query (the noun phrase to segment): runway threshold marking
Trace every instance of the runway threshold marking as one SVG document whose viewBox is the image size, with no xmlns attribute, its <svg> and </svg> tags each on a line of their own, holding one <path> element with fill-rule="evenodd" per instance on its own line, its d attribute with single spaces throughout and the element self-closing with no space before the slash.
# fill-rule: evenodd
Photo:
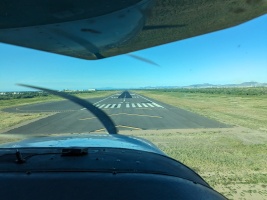
<svg viewBox="0 0 267 200">
<path fill-rule="evenodd" d="M 149 107 L 144 103 L 141 104 L 145 107 Z"/>
<path fill-rule="evenodd" d="M 147 103 L 147 105 L 151 106 L 149 107 L 153 107 L 155 106 L 150 103 Z"/>
<path fill-rule="evenodd" d="M 111 104 L 107 104 L 104 108 L 108 108 Z"/>
<path fill-rule="evenodd" d="M 105 106 L 107 104 L 104 104 L 100 106 L 98 107 L 101 108 Z"/>
<path fill-rule="evenodd" d="M 114 108 L 116 105 L 117 104 L 113 104 L 110 108 Z"/>
<path fill-rule="evenodd" d="M 152 104 L 156 106 L 156 107 L 160 107 L 163 108 L 163 106 L 158 105 L 158 104 L 153 102 Z"/>
<path fill-rule="evenodd" d="M 158 104 L 140 95 L 137 95 L 140 97 L 150 102 L 152 103 L 150 104 L 156 105 L 154 106 L 163 108 L 165 107 L 161 106 Z"/>
</svg>

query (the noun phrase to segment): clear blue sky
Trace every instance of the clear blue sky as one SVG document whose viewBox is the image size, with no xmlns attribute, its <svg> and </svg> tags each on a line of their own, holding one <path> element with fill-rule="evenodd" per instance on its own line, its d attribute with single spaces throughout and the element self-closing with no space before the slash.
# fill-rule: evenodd
<svg viewBox="0 0 267 200">
<path fill-rule="evenodd" d="M 240 83 L 250 81 L 267 82 L 267 15 L 266 15 L 243 24 L 229 29 L 184 40 L 173 43 L 132 53 L 133 54 L 152 60 L 160 65 L 160 68 L 137 60 L 125 55 L 105 59 L 96 61 L 89 61 L 28 49 L 0 43 L 0 65 L 1 69 L 0 78 L 0 91 L 17 91 L 26 89 L 14 85 L 17 83 L 22 83 L 45 87 L 53 89 L 83 89 L 109 87 L 128 87 L 161 86 L 181 86 L 206 83 L 217 84 Z"/>
</svg>

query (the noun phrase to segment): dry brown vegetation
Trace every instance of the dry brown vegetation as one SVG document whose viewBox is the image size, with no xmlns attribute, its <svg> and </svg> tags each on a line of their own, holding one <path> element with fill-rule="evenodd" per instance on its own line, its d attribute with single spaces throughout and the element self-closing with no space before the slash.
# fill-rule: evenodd
<svg viewBox="0 0 267 200">
<path fill-rule="evenodd" d="M 139 93 L 166 103 L 171 105 L 191 111 L 195 112 L 202 115 L 219 121 L 228 124 L 236 126 L 242 126 L 255 129 L 267 131 L 267 95 L 258 95 L 246 96 L 214 94 L 196 93 L 171 92 L 159 91 L 139 91 Z"/>
<path fill-rule="evenodd" d="M 178 107 L 183 108 L 222 122 L 233 125 L 233 128 L 215 129 L 187 129 L 165 130 L 149 130 L 127 131 L 120 131 L 121 134 L 133 135 L 147 139 L 155 144 L 168 155 L 182 162 L 195 170 L 213 187 L 228 198 L 241 200 L 248 199 L 253 199 L 262 200 L 267 199 L 267 138 L 266 95 L 262 95 L 246 96 L 215 94 L 168 92 L 158 91 L 138 91 L 138 93 Z M 1 134 L 0 143 L 7 142 L 18 141 L 26 137 L 22 135 L 13 136 Z"/>
<path fill-rule="evenodd" d="M 267 114 L 266 110 L 267 96 L 265 95 L 254 96 L 222 95 L 214 94 L 170 92 L 158 91 L 139 91 L 138 93 L 178 107 L 183 108 L 216 120 L 233 125 L 233 128 L 221 129 L 206 129 L 151 131 L 140 133 L 135 132 L 134 134 L 147 139 L 159 146 L 168 155 L 182 162 L 196 170 L 210 185 L 230 199 L 253 199 L 262 200 L 267 199 Z"/>
</svg>

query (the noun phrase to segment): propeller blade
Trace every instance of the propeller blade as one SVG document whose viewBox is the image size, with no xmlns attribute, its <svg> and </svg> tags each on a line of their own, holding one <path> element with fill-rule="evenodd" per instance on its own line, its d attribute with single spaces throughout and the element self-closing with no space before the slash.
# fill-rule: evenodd
<svg viewBox="0 0 267 200">
<path fill-rule="evenodd" d="M 135 59 L 148 63 L 159 67 L 159 66 L 161 66 L 156 63 L 148 59 L 138 56 L 131 54 L 126 54 L 129 56 Z"/>
<path fill-rule="evenodd" d="M 110 117 L 104 112 L 100 109 L 96 107 L 91 103 L 87 101 L 74 96 L 63 92 L 59 92 L 54 90 L 49 89 L 35 86 L 23 84 L 19 84 L 17 85 L 27 87 L 29 88 L 41 90 L 60 97 L 70 100 L 70 101 L 79 105 L 85 108 L 96 116 L 103 125 L 109 134 L 117 134 L 117 130 L 114 123 Z"/>
</svg>

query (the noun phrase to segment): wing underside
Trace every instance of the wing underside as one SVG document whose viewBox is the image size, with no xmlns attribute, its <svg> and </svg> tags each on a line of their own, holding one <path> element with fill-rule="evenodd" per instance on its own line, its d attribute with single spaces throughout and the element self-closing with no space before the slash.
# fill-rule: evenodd
<svg viewBox="0 0 267 200">
<path fill-rule="evenodd" d="M 267 0 L 234 0 L 230 1 L 212 0 L 179 1 L 173 0 L 169 1 L 139 0 L 124 1 L 120 0 L 116 0 L 115 4 L 108 3 L 104 0 L 98 1 L 74 1 L 70 0 L 63 3 L 62 0 L 41 2 L 39 1 L 27 1 L 27 3 L 13 1 L 9 1 L 9 5 L 4 1 L 0 0 L 2 15 L 0 15 L 0 42 L 31 48 L 54 53 L 85 59 L 98 59 L 127 53 L 192 37 L 203 34 L 223 29 L 237 25 L 267 13 Z M 21 4 L 21 9 L 15 12 L 13 8 L 17 4 Z M 93 10 L 98 10 L 98 12 L 93 12 Z"/>
</svg>

